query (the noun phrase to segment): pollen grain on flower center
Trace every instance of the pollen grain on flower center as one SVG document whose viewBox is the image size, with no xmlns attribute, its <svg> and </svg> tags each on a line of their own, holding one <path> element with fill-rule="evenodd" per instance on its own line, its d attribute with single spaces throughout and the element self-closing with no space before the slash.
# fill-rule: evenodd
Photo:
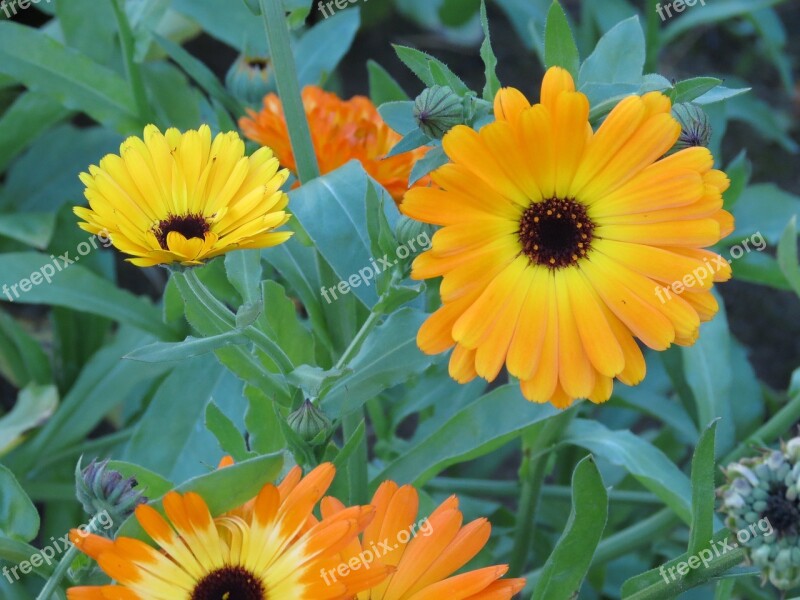
<svg viewBox="0 0 800 600">
<path fill-rule="evenodd" d="M 520 227 L 518 233 L 523 253 L 534 263 L 556 269 L 572 265 L 587 254 L 592 242 L 595 224 L 588 218 L 585 205 L 572 199 L 553 198 L 531 204 L 524 212 L 520 220 Z"/>
<path fill-rule="evenodd" d="M 269 600 L 262 581 L 245 568 L 238 566 L 227 566 L 210 573 L 198 582 L 191 594 L 191 600 Z"/>
<path fill-rule="evenodd" d="M 162 249 L 168 250 L 167 238 L 169 233 L 174 231 L 183 235 L 186 239 L 197 238 L 203 239 L 205 233 L 210 230 L 208 220 L 200 214 L 191 214 L 187 215 L 171 215 L 160 221 L 154 229 L 154 233 Z"/>
</svg>

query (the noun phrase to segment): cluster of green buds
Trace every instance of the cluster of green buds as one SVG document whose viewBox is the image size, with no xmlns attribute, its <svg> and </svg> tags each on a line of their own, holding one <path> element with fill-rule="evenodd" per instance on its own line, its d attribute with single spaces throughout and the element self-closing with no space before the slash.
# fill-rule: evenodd
<svg viewBox="0 0 800 600">
<path fill-rule="evenodd" d="M 688 148 L 698 146 L 707 147 L 711 141 L 712 129 L 708 117 L 704 110 L 696 104 L 692 103 L 680 103 L 674 105 L 672 109 L 672 115 L 681 124 L 681 133 L 679 138 L 672 150 L 674 152 Z"/>
<path fill-rule="evenodd" d="M 240 55 L 227 72 L 225 81 L 227 89 L 240 101 L 249 106 L 259 105 L 265 95 L 276 90 L 275 77 L 270 58 L 259 56 L 252 56 L 245 53 Z"/>
<path fill-rule="evenodd" d="M 726 526 L 732 531 L 749 531 L 757 535 L 747 536 L 746 545 L 751 562 L 761 569 L 764 577 L 779 589 L 787 590 L 800 584 L 800 438 L 795 438 L 782 445 L 779 451 L 766 450 L 761 456 L 744 459 L 725 468 L 726 483 L 717 491 L 722 500 L 720 511 L 726 515 Z"/>
<path fill-rule="evenodd" d="M 81 460 L 76 467 L 76 489 L 77 497 L 87 514 L 93 516 L 105 513 L 110 517 L 114 530 L 133 513 L 138 505 L 146 503 L 148 500 L 137 487 L 138 483 L 134 477 L 126 478 L 116 470 L 109 468 L 109 461 L 105 460 L 101 462 L 94 460 L 85 468 L 81 468 Z"/>
</svg>

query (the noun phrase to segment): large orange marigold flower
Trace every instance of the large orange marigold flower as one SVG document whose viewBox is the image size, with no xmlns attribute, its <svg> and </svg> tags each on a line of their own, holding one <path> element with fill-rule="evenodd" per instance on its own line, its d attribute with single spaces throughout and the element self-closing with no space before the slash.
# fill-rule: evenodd
<svg viewBox="0 0 800 600">
<path fill-rule="evenodd" d="M 360 95 L 346 101 L 315 86 L 307 86 L 302 93 L 303 102 L 311 133 L 313 145 L 321 173 L 326 174 L 340 167 L 353 159 L 360 161 L 366 172 L 376 180 L 399 202 L 408 187 L 408 182 L 413 164 L 428 151 L 423 148 L 388 158 L 384 158 L 402 137 L 386 125 L 371 100 Z M 259 112 L 248 110 L 249 116 L 240 119 L 240 127 L 247 137 L 263 145 L 273 148 L 281 164 L 296 173 L 296 166 L 281 101 L 274 93 L 264 97 L 264 108 Z"/>
<path fill-rule="evenodd" d="M 400 486 L 388 480 L 379 487 L 371 503 L 376 512 L 375 518 L 367 527 L 360 542 L 353 542 L 344 552 L 345 562 L 336 570 L 320 572 L 320 577 L 332 585 L 345 573 L 371 570 L 382 563 L 394 570 L 388 578 L 356 596 L 357 600 L 496 600 L 507 600 L 524 588 L 525 579 L 501 579 L 507 571 L 507 566 L 498 565 L 453 575 L 475 557 L 488 541 L 492 527 L 486 519 L 479 519 L 463 526 L 463 515 L 458 508 L 458 499 L 454 496 L 445 501 L 427 518 L 418 521 L 419 494 L 412 486 Z M 324 498 L 321 507 L 324 518 L 333 518 L 346 510 L 341 502 L 332 498 Z"/>
<path fill-rule="evenodd" d="M 542 85 L 540 104 L 532 105 L 514 88 L 501 89 L 494 101 L 496 121 L 477 132 L 465 126 L 457 126 L 444 137 L 443 148 L 452 162 L 433 172 L 432 179 L 440 188 L 415 188 L 407 193 L 400 210 L 412 218 L 443 227 L 433 237 L 431 249 L 415 260 L 412 276 L 418 280 L 443 276 L 440 290 L 443 306 L 428 319 L 417 336 L 420 349 L 433 355 L 453 347 L 449 373 L 461 383 L 480 376 L 492 381 L 504 366 L 521 381 L 522 393 L 530 400 L 566 407 L 578 397 L 601 403 L 610 397 L 614 378 L 633 386 L 645 376 L 645 361 L 636 340 L 656 350 L 695 342 L 701 321 L 710 320 L 719 308 L 710 290 L 714 281 L 726 281 L 731 275 L 729 263 L 706 249 L 733 231 L 733 217 L 723 209 L 722 193 L 730 186 L 726 174 L 713 168 L 713 157 L 705 147 L 692 147 L 665 157 L 680 136 L 681 126 L 671 115 L 670 99 L 658 92 L 623 99 L 595 132 L 589 124 L 589 103 L 566 70 L 554 67 L 547 72 Z M 679 295 L 665 288 L 689 276 L 694 283 Z"/>
<path fill-rule="evenodd" d="M 155 548 L 139 540 L 121 537 L 113 541 L 94 535 L 83 537 L 79 531 L 72 531 L 71 540 L 85 553 L 95 559 L 117 585 L 74 587 L 68 590 L 68 600 L 218 600 L 222 599 L 317 600 L 344 600 L 384 579 L 388 571 L 377 563 L 373 569 L 352 572 L 329 585 L 319 578 L 319 572 L 337 567 L 343 560 L 342 551 L 347 549 L 374 516 L 374 508 L 366 506 L 348 508 L 318 522 L 311 513 L 332 482 L 335 472 L 332 465 L 324 464 L 301 479 L 300 469 L 294 468 L 279 486 L 266 485 L 255 499 L 241 508 L 213 519 L 204 500 L 195 493 L 180 494 L 173 491 L 166 495 L 163 502 L 168 521 L 149 505 L 138 506 L 135 517 L 160 548 Z"/>
</svg>

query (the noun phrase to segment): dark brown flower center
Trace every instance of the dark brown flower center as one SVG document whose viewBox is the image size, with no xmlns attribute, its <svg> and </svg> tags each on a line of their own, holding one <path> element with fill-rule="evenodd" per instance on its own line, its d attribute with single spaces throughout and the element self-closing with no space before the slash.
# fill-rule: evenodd
<svg viewBox="0 0 800 600">
<path fill-rule="evenodd" d="M 525 211 L 522 216 L 518 233 L 524 253 L 534 263 L 554 269 L 562 268 L 573 264 L 586 255 L 592 242 L 595 225 L 588 217 L 585 205 L 571 199 L 553 198 L 531 204 Z"/>
<path fill-rule="evenodd" d="M 197 238 L 203 239 L 205 234 L 210 228 L 207 219 L 200 214 L 190 214 L 188 215 L 170 215 L 165 219 L 161 220 L 154 229 L 154 233 L 162 249 L 168 250 L 167 237 L 170 232 L 177 232 L 183 235 L 186 239 Z"/>
<path fill-rule="evenodd" d="M 797 501 L 790 500 L 787 496 L 787 485 L 780 484 L 775 486 L 771 489 L 766 501 L 767 507 L 760 515 L 761 518 L 766 518 L 778 534 L 779 536 L 786 535 L 796 535 L 800 526 L 800 508 Z"/>
<path fill-rule="evenodd" d="M 269 600 L 262 581 L 246 569 L 239 566 L 226 566 L 207 575 L 197 584 L 191 594 L 191 600 Z"/>
</svg>

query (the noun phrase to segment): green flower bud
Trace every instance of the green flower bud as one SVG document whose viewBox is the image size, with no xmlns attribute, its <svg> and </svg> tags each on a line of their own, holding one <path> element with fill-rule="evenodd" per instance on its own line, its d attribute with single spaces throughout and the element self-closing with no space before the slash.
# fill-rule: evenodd
<svg viewBox="0 0 800 600">
<path fill-rule="evenodd" d="M 430 88 L 426 88 L 415 100 L 413 111 L 414 118 L 422 131 L 429 137 L 433 139 L 442 139 L 447 132 L 453 127 L 464 122 L 464 101 L 448 87 L 436 85 Z"/>
<path fill-rule="evenodd" d="M 249 56 L 242 53 L 231 66 L 226 76 L 226 87 L 236 98 L 248 105 L 259 105 L 265 95 L 276 90 L 275 79 L 270 59 L 265 57 Z"/>
<path fill-rule="evenodd" d="M 328 435 L 332 430 L 332 422 L 327 416 L 310 401 L 306 400 L 299 408 L 288 416 L 287 422 L 291 429 L 296 432 L 301 439 L 308 443 L 324 443 Z M 321 433 L 325 433 L 325 436 L 320 436 Z"/>
<path fill-rule="evenodd" d="M 115 529 L 134 512 L 137 506 L 148 501 L 141 491 L 134 489 L 139 484 L 135 478 L 124 478 L 122 474 L 117 471 L 108 468 L 108 459 L 99 463 L 94 459 L 85 469 L 81 469 L 81 460 L 76 466 L 76 494 L 86 513 L 92 516 L 107 512 L 111 519 Z"/>
<path fill-rule="evenodd" d="M 681 124 L 681 133 L 679 138 L 672 150 L 674 152 L 691 147 L 700 146 L 707 147 L 711 139 L 712 129 L 708 117 L 703 109 L 698 105 L 691 103 L 680 103 L 673 106 L 672 111 L 672 115 Z"/>
</svg>

